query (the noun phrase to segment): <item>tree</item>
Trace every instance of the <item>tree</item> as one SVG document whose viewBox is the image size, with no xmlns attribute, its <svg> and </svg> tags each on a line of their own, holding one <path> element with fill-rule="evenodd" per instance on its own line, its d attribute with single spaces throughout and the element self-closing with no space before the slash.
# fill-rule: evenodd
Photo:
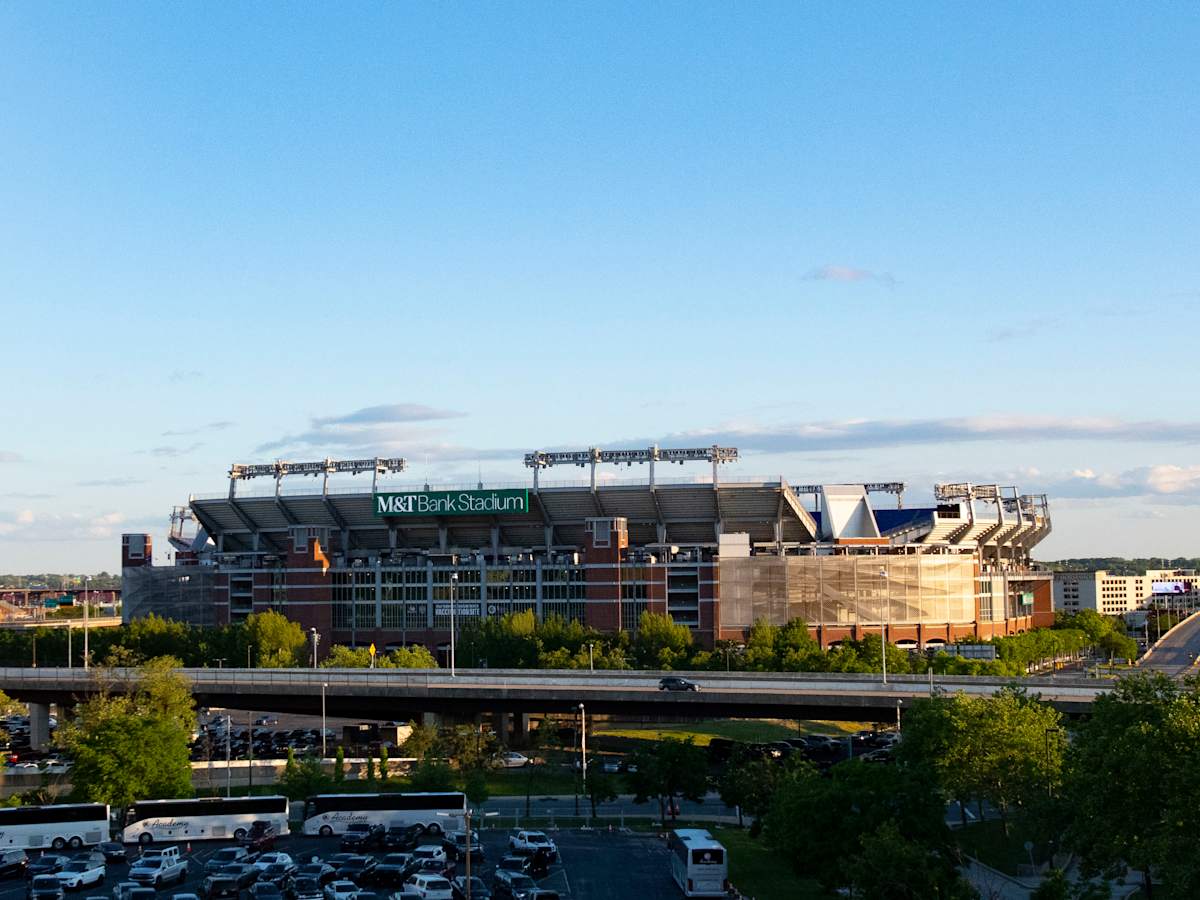
<svg viewBox="0 0 1200 900">
<path fill-rule="evenodd" d="M 345 780 L 345 750 L 340 744 L 336 749 L 333 776 L 334 782 L 340 784 Z"/>
<path fill-rule="evenodd" d="M 432 726 L 428 726 L 414 722 L 409 722 L 410 733 L 403 743 L 401 749 L 405 756 L 419 760 L 423 760 L 433 749 L 438 739 L 438 729 Z"/>
<path fill-rule="evenodd" d="M 468 771 L 463 781 L 463 789 L 468 801 L 477 806 L 481 805 L 486 802 L 490 795 L 486 773 L 480 769 L 476 768 Z"/>
<path fill-rule="evenodd" d="M 740 826 L 743 822 L 743 814 L 748 813 L 755 818 L 751 833 L 756 836 L 761 826 L 761 819 L 768 811 L 782 780 L 798 776 L 801 769 L 811 769 L 811 764 L 797 755 L 781 761 L 737 754 L 723 772 L 718 783 L 718 788 L 723 802 L 728 806 L 737 806 Z"/>
<path fill-rule="evenodd" d="M 1200 896 L 1200 864 L 1189 846 L 1200 827 L 1200 815 L 1195 798 L 1200 795 L 1200 696 L 1194 684 L 1183 688 L 1162 675 L 1144 675 L 1119 680 L 1112 691 L 1094 701 L 1091 718 L 1081 723 L 1068 750 L 1063 794 L 1072 818 L 1067 835 L 1068 842 L 1080 856 L 1083 873 L 1117 877 L 1129 867 L 1141 871 L 1145 897 L 1155 896 L 1151 872 L 1161 874 L 1170 897 Z M 1118 821 L 1121 828 L 1105 828 Z"/>
<path fill-rule="evenodd" d="M 633 643 L 633 650 L 638 666 L 644 668 L 672 669 L 686 664 L 692 645 L 692 632 L 686 625 L 676 624 L 669 615 L 643 611 L 639 619 L 637 635 Z"/>
<path fill-rule="evenodd" d="M 74 717 L 64 728 L 57 739 L 73 762 L 72 781 L 76 798 L 124 808 L 137 799 L 160 799 L 192 795 L 189 743 L 195 720 L 188 683 L 171 666 L 171 661 L 155 661 L 142 669 L 140 676 L 120 683 L 108 672 L 95 670 L 99 691 L 93 698 L 80 704 Z"/>
<path fill-rule="evenodd" d="M 453 771 L 444 761 L 433 759 L 426 759 L 418 763 L 414 768 L 410 776 L 410 786 L 413 791 L 424 792 L 446 791 L 453 789 L 454 779 Z"/>
<path fill-rule="evenodd" d="M 948 860 L 952 858 L 950 835 L 944 821 L 944 804 L 931 779 L 926 774 L 907 769 L 855 761 L 835 765 L 827 777 L 820 777 L 810 769 L 798 768 L 779 781 L 765 821 L 764 832 L 768 843 L 784 855 L 797 872 L 817 878 L 830 890 L 849 885 L 854 878 L 866 878 L 862 866 L 873 865 L 880 855 L 875 844 L 864 845 L 863 838 L 876 835 L 884 824 L 892 823 L 906 841 Z M 865 859 L 853 860 L 869 848 L 873 852 Z"/>
<path fill-rule="evenodd" d="M 263 612 L 250 614 L 245 621 L 245 635 L 256 655 L 258 667 L 266 668 L 289 668 L 304 665 L 306 638 L 301 626 L 275 610 L 268 610 Z"/>
<path fill-rule="evenodd" d="M 679 797 L 699 802 L 707 791 L 707 758 L 705 752 L 696 746 L 691 738 L 681 740 L 668 738 L 655 743 L 652 749 L 640 749 L 632 755 L 636 769 L 626 777 L 635 795 L 635 802 L 642 803 L 650 799 L 658 799 L 662 821 L 665 827 L 668 807 L 673 818 L 678 815 L 673 800 Z"/>
<path fill-rule="evenodd" d="M 944 898 L 948 900 L 967 900 L 978 895 L 961 877 L 950 854 L 907 838 L 894 821 L 886 821 L 870 832 L 861 836 L 859 852 L 847 859 L 844 864 L 846 879 L 852 887 L 850 895 L 865 900 L 926 900 L 930 898 Z"/>
<path fill-rule="evenodd" d="M 597 805 L 615 800 L 618 796 L 616 780 L 610 775 L 598 771 L 589 773 L 586 785 L 587 795 L 590 805 L 592 819 L 597 818 Z"/>
<path fill-rule="evenodd" d="M 381 783 L 386 785 L 389 779 L 389 752 L 387 746 L 381 746 L 379 750 L 379 776 Z"/>
<path fill-rule="evenodd" d="M 279 782 L 279 790 L 290 799 L 298 800 L 327 791 L 331 783 L 329 776 L 323 771 L 322 762 L 315 754 L 307 754 L 297 761 L 289 750 L 289 760 L 284 773 Z"/>
<path fill-rule="evenodd" d="M 374 757 L 368 755 L 366 758 L 365 771 L 365 778 L 368 783 L 373 786 L 376 780 L 375 763 Z"/>
</svg>

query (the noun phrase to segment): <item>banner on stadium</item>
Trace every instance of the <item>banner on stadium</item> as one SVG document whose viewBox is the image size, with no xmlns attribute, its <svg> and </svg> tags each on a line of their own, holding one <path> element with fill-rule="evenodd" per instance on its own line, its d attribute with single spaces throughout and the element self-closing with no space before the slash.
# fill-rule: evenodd
<svg viewBox="0 0 1200 900">
<path fill-rule="evenodd" d="M 492 490 L 467 490 L 377 493 L 373 495 L 373 514 L 380 517 L 424 517 L 478 515 L 506 515 L 526 513 L 530 511 L 528 489 L 496 489 Z"/>
<path fill-rule="evenodd" d="M 1188 592 L 1188 587 L 1186 583 L 1181 581 L 1153 581 L 1151 587 L 1152 594 L 1180 594 Z"/>
</svg>

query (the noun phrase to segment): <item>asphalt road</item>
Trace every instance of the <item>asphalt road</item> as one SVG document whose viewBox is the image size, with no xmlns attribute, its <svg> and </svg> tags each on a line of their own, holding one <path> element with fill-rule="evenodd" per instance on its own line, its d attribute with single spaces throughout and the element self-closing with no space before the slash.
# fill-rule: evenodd
<svg viewBox="0 0 1200 900">
<path fill-rule="evenodd" d="M 558 891 L 563 900 L 673 900 L 680 895 L 670 876 L 669 859 L 664 842 L 652 835 L 629 834 L 605 828 L 594 831 L 559 831 L 551 833 L 560 851 L 560 860 L 538 884 Z M 169 886 L 159 892 L 159 897 L 168 900 L 176 893 L 201 893 L 204 863 L 218 850 L 233 843 L 223 841 L 193 842 L 187 879 L 181 884 Z M 328 858 L 339 851 L 337 839 L 292 836 L 278 840 L 276 849 L 291 854 L 297 862 L 307 861 L 313 856 Z M 472 874 L 482 877 L 489 886 L 496 863 L 507 851 L 508 827 L 497 827 L 480 832 L 485 855 L 481 873 L 475 864 Z M 109 864 L 104 884 L 86 888 L 72 895 L 80 900 L 92 896 L 111 896 L 112 889 L 127 877 L 128 864 Z M 0 900 L 25 900 L 27 882 L 21 879 L 0 880 Z M 378 851 L 373 854 L 378 858 L 385 854 Z M 133 856 L 137 848 L 128 847 Z"/>
<path fill-rule="evenodd" d="M 1141 668 L 1162 673 L 1172 677 L 1180 677 L 1192 671 L 1195 662 L 1200 655 L 1200 612 L 1182 623 L 1158 645 L 1142 663 Z"/>
</svg>

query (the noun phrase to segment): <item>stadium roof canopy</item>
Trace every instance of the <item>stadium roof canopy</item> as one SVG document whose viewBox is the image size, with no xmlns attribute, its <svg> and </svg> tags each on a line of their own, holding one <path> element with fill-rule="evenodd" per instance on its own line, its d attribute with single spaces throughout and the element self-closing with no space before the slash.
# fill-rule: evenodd
<svg viewBox="0 0 1200 900">
<path fill-rule="evenodd" d="M 755 544 L 808 543 L 818 539 L 817 523 L 784 479 L 770 481 L 684 482 L 543 485 L 529 492 L 530 511 L 517 514 L 383 518 L 374 514 L 372 492 L 367 489 L 296 493 L 277 491 L 265 496 L 247 495 L 191 498 L 190 507 L 198 523 L 229 552 L 251 551 L 257 531 L 261 550 L 284 550 L 293 526 L 327 527 L 333 551 L 391 549 L 391 528 L 396 529 L 396 549 L 435 550 L 443 546 L 441 530 L 446 529 L 445 546 L 462 550 L 490 547 L 496 526 L 499 544 L 506 548 L 567 548 L 583 546 L 585 520 L 600 517 L 625 517 L 631 545 L 673 544 L 678 545 L 716 544 L 720 533 L 746 532 Z M 435 489 L 476 489 L 477 485 L 451 486 L 434 485 Z"/>
</svg>

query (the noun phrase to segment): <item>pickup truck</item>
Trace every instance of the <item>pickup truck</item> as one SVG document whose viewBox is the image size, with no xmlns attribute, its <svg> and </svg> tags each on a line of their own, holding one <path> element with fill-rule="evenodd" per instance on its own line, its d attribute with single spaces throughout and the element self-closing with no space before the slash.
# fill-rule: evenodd
<svg viewBox="0 0 1200 900">
<path fill-rule="evenodd" d="M 181 883 L 187 878 L 188 862 L 181 857 L 176 846 L 160 849 L 146 850 L 130 868 L 127 878 L 141 885 L 148 885 L 157 888 L 172 882 Z"/>
</svg>

